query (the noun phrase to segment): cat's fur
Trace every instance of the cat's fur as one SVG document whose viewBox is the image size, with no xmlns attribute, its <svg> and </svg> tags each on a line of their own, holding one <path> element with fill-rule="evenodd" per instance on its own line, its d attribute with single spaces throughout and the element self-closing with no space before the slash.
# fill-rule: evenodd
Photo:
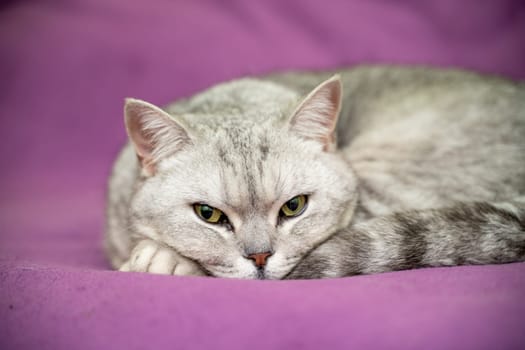
<svg viewBox="0 0 525 350">
<path fill-rule="evenodd" d="M 114 267 L 126 271 L 144 271 L 174 274 L 202 274 L 224 277 L 279 279 L 333 277 L 432 266 L 502 263 L 525 260 L 525 84 L 458 70 L 377 66 L 363 66 L 342 72 L 340 77 L 331 72 L 302 72 L 273 75 L 256 79 L 242 79 L 220 84 L 189 99 L 178 101 L 161 110 L 143 101 L 128 99 L 125 108 L 126 126 L 132 142 L 124 148 L 116 163 L 110 180 L 106 243 L 107 251 Z M 191 206 L 196 203 L 205 203 L 221 210 L 228 216 L 231 226 L 209 224 L 198 218 Z M 279 219 L 279 208 L 291 198 L 303 194 L 309 195 L 306 211 L 296 218 Z M 264 269 L 258 269 L 248 255 L 268 251 L 272 252 Z"/>
</svg>

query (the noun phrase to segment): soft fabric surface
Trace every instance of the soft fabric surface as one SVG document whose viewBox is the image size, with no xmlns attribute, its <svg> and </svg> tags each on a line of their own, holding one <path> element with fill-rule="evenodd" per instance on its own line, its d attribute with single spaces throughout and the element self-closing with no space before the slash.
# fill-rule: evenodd
<svg viewBox="0 0 525 350">
<path fill-rule="evenodd" d="M 525 349 L 525 264 L 429 269 L 320 281 L 248 281 L 174 277 L 110 271 L 101 249 L 105 185 L 112 160 L 125 139 L 122 117 L 123 97 L 133 96 L 159 104 L 193 93 L 223 79 L 287 68 L 322 68 L 366 62 L 411 63 L 463 67 L 525 79 L 525 2 L 505 0 L 305 1 L 209 1 L 38 0 L 0 2 L 0 258 L 0 349 L 146 349 L 165 348 L 336 349 L 361 348 L 408 349 Z"/>
</svg>

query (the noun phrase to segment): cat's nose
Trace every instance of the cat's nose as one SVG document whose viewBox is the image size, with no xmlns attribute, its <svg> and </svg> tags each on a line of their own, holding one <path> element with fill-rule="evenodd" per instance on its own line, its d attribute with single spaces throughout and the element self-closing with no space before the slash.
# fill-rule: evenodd
<svg viewBox="0 0 525 350">
<path fill-rule="evenodd" d="M 267 258 L 271 256 L 272 254 L 272 252 L 267 252 L 263 253 L 257 253 L 249 255 L 248 258 L 254 260 L 255 264 L 258 268 L 261 268 L 265 266 L 266 264 Z"/>
</svg>

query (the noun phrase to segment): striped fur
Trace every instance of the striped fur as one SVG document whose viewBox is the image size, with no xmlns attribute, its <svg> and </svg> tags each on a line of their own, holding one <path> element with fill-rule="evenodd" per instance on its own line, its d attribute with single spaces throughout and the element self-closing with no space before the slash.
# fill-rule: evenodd
<svg viewBox="0 0 525 350">
<path fill-rule="evenodd" d="M 285 278 L 291 279 L 304 278 L 322 278 L 383 272 L 426 267 L 504 263 L 525 261 L 525 199 L 502 203 L 460 203 L 446 208 L 401 212 L 370 220 L 338 232 L 320 246 L 310 252 Z"/>
</svg>

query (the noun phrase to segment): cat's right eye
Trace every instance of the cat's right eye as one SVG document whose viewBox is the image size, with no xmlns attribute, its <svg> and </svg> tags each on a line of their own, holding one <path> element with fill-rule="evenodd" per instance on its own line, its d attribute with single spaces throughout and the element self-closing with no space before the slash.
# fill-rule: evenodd
<svg viewBox="0 0 525 350">
<path fill-rule="evenodd" d="M 193 207 L 195 212 L 199 218 L 206 222 L 213 224 L 224 224 L 229 223 L 228 219 L 224 213 L 218 209 L 217 209 L 206 204 L 194 204 Z"/>
</svg>

